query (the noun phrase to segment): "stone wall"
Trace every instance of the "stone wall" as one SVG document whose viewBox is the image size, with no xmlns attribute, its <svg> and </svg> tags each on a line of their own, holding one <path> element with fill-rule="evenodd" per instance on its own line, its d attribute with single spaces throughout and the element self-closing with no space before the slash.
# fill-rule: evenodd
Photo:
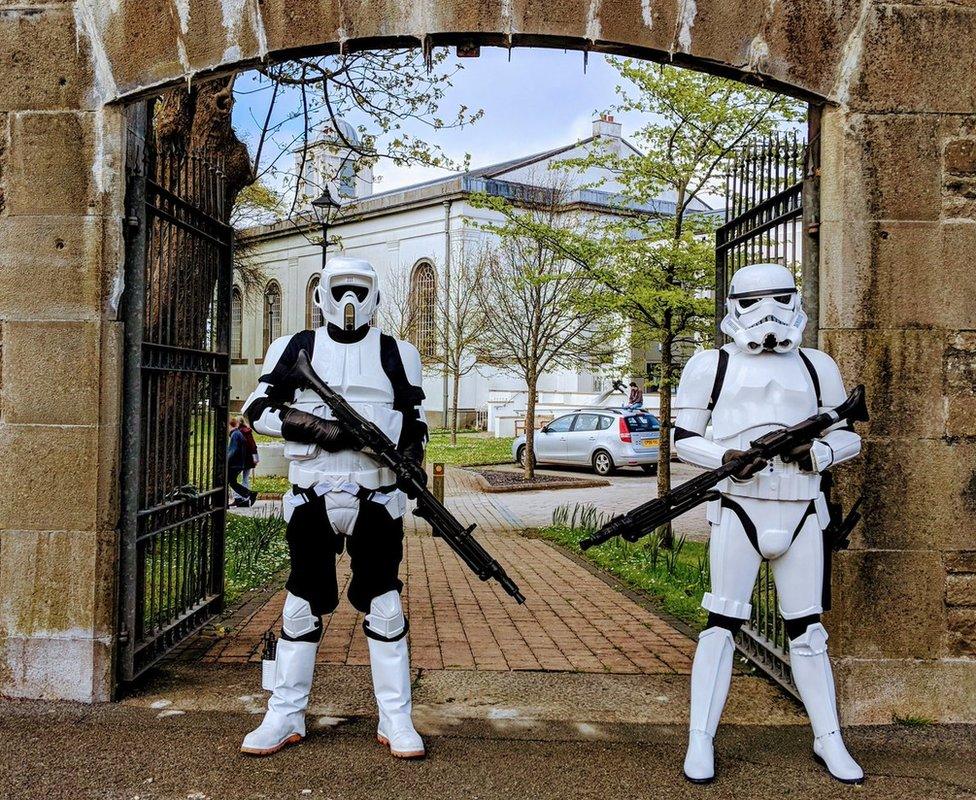
<svg viewBox="0 0 976 800">
<path fill-rule="evenodd" d="M 115 596 L 120 333 L 116 319 L 121 258 L 120 101 L 163 85 L 298 51 L 367 47 L 382 43 L 544 45 L 622 52 L 731 75 L 828 102 L 822 125 L 822 342 L 841 359 L 847 378 L 868 384 L 873 416 L 863 459 L 842 478 L 848 495 L 865 487 L 867 520 L 838 562 L 830 624 L 846 721 L 885 722 L 894 714 L 976 720 L 971 698 L 976 691 L 974 564 L 976 548 L 976 256 L 976 8 L 955 2 L 847 0 L 648 0 L 502 0 L 498 2 L 298 0 L 78 0 L 74 3 L 0 0 L 0 274 L 0 691 L 16 695 L 103 700 L 111 691 Z"/>
</svg>

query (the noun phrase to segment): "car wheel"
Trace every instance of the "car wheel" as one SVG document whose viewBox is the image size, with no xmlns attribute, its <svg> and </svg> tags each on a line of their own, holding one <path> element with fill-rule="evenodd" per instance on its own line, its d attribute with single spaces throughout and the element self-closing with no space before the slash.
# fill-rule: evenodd
<svg viewBox="0 0 976 800">
<path fill-rule="evenodd" d="M 658 464 L 643 464 L 640 469 L 645 473 L 652 476 L 657 474 L 658 470 Z"/>
<path fill-rule="evenodd" d="M 606 450 L 599 450 L 593 455 L 592 462 L 592 466 L 595 473 L 601 476 L 607 476 L 613 473 L 615 466 L 611 456 Z"/>
<path fill-rule="evenodd" d="M 526 445 L 523 445 L 518 448 L 516 455 L 516 460 L 519 466 L 525 468 L 525 461 Z M 534 456 L 533 461 L 533 466 L 537 465 L 538 461 Z"/>
</svg>

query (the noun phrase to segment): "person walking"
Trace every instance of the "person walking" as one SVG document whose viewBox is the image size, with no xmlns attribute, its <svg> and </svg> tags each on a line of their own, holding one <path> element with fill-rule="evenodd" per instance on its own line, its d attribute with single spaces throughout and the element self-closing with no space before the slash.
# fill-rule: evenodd
<svg viewBox="0 0 976 800">
<path fill-rule="evenodd" d="M 247 441 L 239 427 L 237 418 L 229 419 L 230 436 L 228 446 L 228 482 L 237 499 L 233 500 L 232 505 L 240 507 L 253 505 L 257 497 L 257 493 L 253 492 L 237 480 L 248 465 L 251 457 L 247 450 Z"/>
<path fill-rule="evenodd" d="M 247 461 L 248 466 L 243 470 L 241 484 L 249 490 L 251 485 L 251 479 L 254 469 L 259 461 L 259 454 L 256 442 L 252 430 L 243 416 L 237 417 L 238 427 L 244 437 L 246 443 L 248 456 Z"/>
<path fill-rule="evenodd" d="M 631 381 L 629 385 L 629 394 L 627 403 L 624 407 L 626 410 L 637 411 L 642 408 L 644 400 L 642 391 L 638 386 L 636 382 Z"/>
</svg>

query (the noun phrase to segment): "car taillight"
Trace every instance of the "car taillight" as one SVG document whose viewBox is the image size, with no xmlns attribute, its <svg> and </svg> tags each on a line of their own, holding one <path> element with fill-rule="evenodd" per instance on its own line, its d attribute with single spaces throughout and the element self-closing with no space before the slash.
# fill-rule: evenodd
<svg viewBox="0 0 976 800">
<path fill-rule="evenodd" d="M 630 430 L 627 425 L 625 417 L 620 417 L 618 420 L 620 440 L 625 443 L 632 443 L 632 438 Z"/>
</svg>

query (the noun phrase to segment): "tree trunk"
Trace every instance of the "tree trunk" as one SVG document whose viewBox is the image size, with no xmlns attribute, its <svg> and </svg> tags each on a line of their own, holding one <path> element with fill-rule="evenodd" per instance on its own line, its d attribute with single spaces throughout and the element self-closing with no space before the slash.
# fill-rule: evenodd
<svg viewBox="0 0 976 800">
<path fill-rule="evenodd" d="M 156 103 L 151 135 L 156 157 L 155 181 L 169 191 L 229 224 L 236 196 L 255 179 L 246 145 L 237 138 L 231 123 L 234 76 L 196 85 L 189 90 L 182 87 L 165 92 Z M 206 340 L 217 273 L 217 269 L 200 269 L 200 244 L 190 236 L 170 238 L 155 263 L 147 265 L 147 295 L 151 300 L 146 319 L 147 331 L 164 322 L 168 330 L 165 344 L 183 348 L 200 348 Z M 189 483 L 195 400 L 189 396 L 193 381 L 181 374 L 163 374 L 157 384 L 156 428 L 176 434 L 170 446 L 176 448 L 170 458 L 159 460 L 168 464 L 168 474 L 149 474 L 149 485 L 159 486 L 163 492 Z M 218 164 L 225 176 L 225 193 L 221 199 L 207 195 L 206 182 L 193 180 L 202 173 L 193 162 L 182 168 L 182 156 L 191 154 Z M 167 469 L 155 459 L 146 467 L 150 471 Z M 226 420 L 214 420 L 214 425 L 226 425 Z"/>
<path fill-rule="evenodd" d="M 662 340 L 660 381 L 659 388 L 660 412 L 660 429 L 658 475 L 658 498 L 670 491 L 671 481 L 671 430 L 673 363 L 673 337 L 668 332 Z M 670 547 L 673 540 L 671 527 L 668 523 L 661 539 L 663 546 Z M 665 313 L 668 329 L 670 328 L 670 315 Z"/>
<path fill-rule="evenodd" d="M 525 452 L 524 479 L 529 480 L 534 479 L 534 445 L 535 423 L 535 409 L 537 398 L 537 376 L 531 373 L 527 378 L 527 405 L 525 421 L 525 433 L 526 439 Z"/>
<path fill-rule="evenodd" d="M 459 388 L 460 377 L 456 369 L 452 376 L 452 414 L 451 437 L 451 445 L 457 445 L 458 421 L 458 410 Z"/>
</svg>

